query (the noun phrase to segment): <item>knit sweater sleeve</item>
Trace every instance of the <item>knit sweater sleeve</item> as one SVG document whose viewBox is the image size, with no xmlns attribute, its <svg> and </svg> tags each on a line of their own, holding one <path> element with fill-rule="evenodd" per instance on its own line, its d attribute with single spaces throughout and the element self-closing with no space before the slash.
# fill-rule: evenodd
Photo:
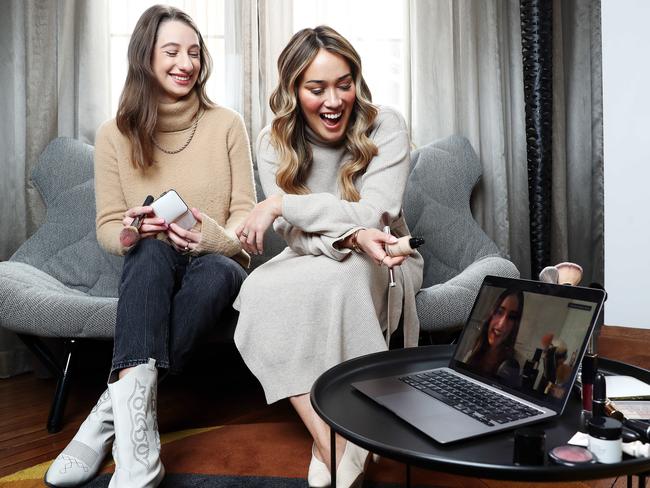
<svg viewBox="0 0 650 488">
<path fill-rule="evenodd" d="M 101 247 L 109 253 L 123 255 L 129 250 L 120 244 L 119 235 L 123 227 L 122 220 L 127 207 L 120 180 L 116 146 L 118 142 L 114 139 L 116 130 L 111 130 L 113 122 L 107 122 L 97 130 L 94 160 L 95 166 L 96 226 L 97 240 Z"/>
<path fill-rule="evenodd" d="M 231 193 L 228 216 L 224 226 L 219 225 L 215 220 L 206 214 L 202 214 L 203 219 L 202 228 L 202 238 L 196 250 L 197 254 L 214 252 L 230 257 L 243 252 L 240 243 L 235 234 L 235 230 L 245 219 L 256 203 L 254 182 L 249 140 L 243 121 L 238 114 L 233 114 L 233 120 L 227 134 L 227 146 L 231 180 Z"/>
<path fill-rule="evenodd" d="M 339 261 L 346 257 L 350 249 L 338 249 L 333 246 L 337 239 L 315 233 L 308 233 L 290 223 L 282 217 L 278 217 L 273 224 L 275 232 L 279 234 L 293 251 L 301 255 L 324 255 Z M 278 165 L 276 153 L 270 141 L 270 130 L 267 128 L 260 133 L 256 146 L 257 165 L 264 195 L 269 196 L 278 194 L 284 195 L 283 190 L 278 187 L 275 178 Z"/>
<path fill-rule="evenodd" d="M 358 202 L 350 202 L 342 199 L 331 193 L 317 193 L 305 195 L 285 195 L 283 199 L 282 214 L 286 221 L 308 233 L 316 233 L 339 239 L 350 232 L 353 227 L 381 228 L 385 221 L 395 220 L 400 214 L 403 196 L 409 171 L 410 144 L 406 124 L 401 115 L 392 109 L 382 108 L 370 137 L 377 147 L 378 153 L 370 162 L 358 185 L 361 197 Z"/>
</svg>

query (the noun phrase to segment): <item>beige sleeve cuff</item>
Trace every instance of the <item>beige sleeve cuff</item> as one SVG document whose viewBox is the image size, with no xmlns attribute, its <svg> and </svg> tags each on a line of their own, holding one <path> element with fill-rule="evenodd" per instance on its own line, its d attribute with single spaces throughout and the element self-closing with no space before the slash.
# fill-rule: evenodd
<svg viewBox="0 0 650 488">
<path fill-rule="evenodd" d="M 202 212 L 201 239 L 193 253 L 197 255 L 211 253 L 216 253 L 228 257 L 232 257 L 240 254 L 248 259 L 248 255 L 242 250 L 241 245 L 237 237 L 226 230 L 214 220 Z M 243 260 L 237 259 L 241 262 Z"/>
</svg>

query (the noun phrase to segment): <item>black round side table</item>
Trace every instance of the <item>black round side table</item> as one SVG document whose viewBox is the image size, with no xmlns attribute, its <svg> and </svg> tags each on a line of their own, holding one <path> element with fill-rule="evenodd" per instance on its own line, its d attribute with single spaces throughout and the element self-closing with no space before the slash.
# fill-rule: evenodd
<svg viewBox="0 0 650 488">
<path fill-rule="evenodd" d="M 356 381 L 413 372 L 448 365 L 454 346 L 426 346 L 375 353 L 341 363 L 322 374 L 313 385 L 310 398 L 314 409 L 331 428 L 331 443 L 332 465 L 335 465 L 335 433 L 374 453 L 403 462 L 407 465 L 407 486 L 410 486 L 410 465 L 461 475 L 504 480 L 533 481 L 570 481 L 605 478 L 626 475 L 631 487 L 631 475 L 639 476 L 639 486 L 645 486 L 645 475 L 650 469 L 650 458 L 624 458 L 623 462 L 612 464 L 594 464 L 581 467 L 566 467 L 548 463 L 537 466 L 518 466 L 513 463 L 513 430 L 447 445 L 439 444 L 350 386 Z M 545 430 L 547 451 L 557 446 L 566 444 L 578 429 L 582 401 L 573 393 L 562 416 L 533 425 Z M 650 371 L 615 361 L 599 358 L 600 371 L 633 376 L 650 384 Z M 332 472 L 332 486 L 336 486 L 336 474 Z"/>
</svg>

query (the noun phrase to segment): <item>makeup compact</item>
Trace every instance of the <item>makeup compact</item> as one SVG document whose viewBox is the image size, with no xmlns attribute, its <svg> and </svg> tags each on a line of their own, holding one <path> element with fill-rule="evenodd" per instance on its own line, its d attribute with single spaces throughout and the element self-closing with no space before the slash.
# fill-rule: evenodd
<svg viewBox="0 0 650 488">
<path fill-rule="evenodd" d="M 589 464 L 593 464 L 597 462 L 596 458 L 593 453 L 584 447 L 567 444 L 555 447 L 548 452 L 548 457 L 553 463 L 571 467 Z"/>
</svg>

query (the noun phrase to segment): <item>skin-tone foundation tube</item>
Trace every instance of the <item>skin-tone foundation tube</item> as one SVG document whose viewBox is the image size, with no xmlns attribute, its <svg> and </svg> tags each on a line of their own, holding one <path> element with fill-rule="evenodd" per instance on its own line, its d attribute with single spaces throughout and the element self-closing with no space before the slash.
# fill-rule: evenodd
<svg viewBox="0 0 650 488">
<path fill-rule="evenodd" d="M 398 238 L 397 242 L 386 246 L 386 253 L 391 257 L 408 255 L 412 254 L 414 250 L 424 244 L 424 239 L 419 237 L 405 236 Z"/>
</svg>

